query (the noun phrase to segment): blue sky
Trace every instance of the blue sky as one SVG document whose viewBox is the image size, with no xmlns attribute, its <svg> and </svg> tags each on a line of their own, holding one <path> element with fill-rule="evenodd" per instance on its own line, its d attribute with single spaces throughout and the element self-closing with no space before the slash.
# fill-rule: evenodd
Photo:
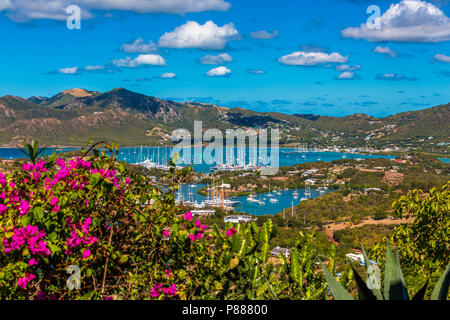
<svg viewBox="0 0 450 320">
<path fill-rule="evenodd" d="M 210 102 L 229 107 L 241 107 L 262 111 L 273 111 L 341 116 L 360 112 L 380 116 L 429 107 L 450 102 L 450 1 L 442 0 L 428 1 L 304 0 L 201 0 L 174 0 L 169 4 L 163 0 L 117 0 L 81 1 L 55 0 L 52 7 L 45 0 L 0 0 L 0 31 L 2 42 L 0 53 L 0 95 L 10 94 L 25 97 L 37 95 L 50 96 L 70 88 L 105 91 L 118 87 L 166 99 Z M 81 9 L 81 29 L 69 30 L 66 25 L 66 6 L 76 3 Z M 368 6 L 377 4 L 381 10 L 380 29 L 368 29 L 366 22 L 371 15 L 366 13 Z"/>
</svg>

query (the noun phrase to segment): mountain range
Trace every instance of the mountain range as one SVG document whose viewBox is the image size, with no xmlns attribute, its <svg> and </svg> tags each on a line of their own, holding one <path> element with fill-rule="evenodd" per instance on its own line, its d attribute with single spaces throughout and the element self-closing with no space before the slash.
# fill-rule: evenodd
<svg viewBox="0 0 450 320">
<path fill-rule="evenodd" d="M 287 114 L 275 112 L 259 112 L 241 108 L 226 108 L 215 105 L 195 102 L 186 102 L 182 103 L 164 100 L 134 92 L 121 88 L 117 88 L 107 92 L 100 92 L 81 89 L 69 89 L 49 98 L 36 96 L 27 99 L 8 95 L 0 98 L 0 146 L 12 147 L 24 139 L 38 139 L 42 144 L 56 146 L 83 146 L 90 140 L 106 140 L 124 146 L 153 145 L 170 144 L 172 131 L 178 128 L 184 128 L 192 131 L 194 120 L 203 120 L 203 129 L 214 128 L 221 130 L 229 128 L 279 128 L 281 132 L 281 144 L 305 143 L 319 145 L 335 145 L 360 146 L 364 145 L 381 146 L 431 140 L 448 143 L 450 128 L 450 104 L 442 105 L 427 109 L 402 113 L 380 119 L 362 113 L 344 117 L 333 117 L 308 114 Z"/>
</svg>

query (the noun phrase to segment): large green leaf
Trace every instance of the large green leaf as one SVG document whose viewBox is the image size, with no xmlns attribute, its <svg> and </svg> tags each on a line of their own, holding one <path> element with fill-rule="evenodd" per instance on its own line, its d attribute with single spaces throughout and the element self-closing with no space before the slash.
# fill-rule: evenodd
<svg viewBox="0 0 450 320">
<path fill-rule="evenodd" d="M 368 277 L 369 277 L 369 273 L 370 271 L 369 266 L 370 268 L 371 264 L 370 260 L 369 260 L 364 247 L 362 243 L 361 242 L 361 246 L 364 258 L 366 269 L 366 273 Z M 382 293 L 380 289 L 373 288 L 371 289 L 370 289 L 374 295 L 375 295 L 378 300 L 382 300 L 384 299 Z M 369 280 L 370 279 L 368 278 L 366 282 L 369 281 Z"/>
<path fill-rule="evenodd" d="M 352 267 L 352 268 L 358 288 L 359 300 L 377 300 L 377 298 L 373 293 L 367 286 L 366 284 L 359 275 L 356 270 Z"/>
<path fill-rule="evenodd" d="M 432 293 L 430 300 L 446 300 L 448 293 L 450 282 L 450 262 L 447 266 L 446 270 L 444 272 L 441 276 Z"/>
<path fill-rule="evenodd" d="M 393 267 L 391 278 L 389 286 L 389 300 L 410 300 L 402 273 L 400 263 L 400 258 L 398 252 L 398 250 L 394 256 Z"/>
<path fill-rule="evenodd" d="M 386 300 L 389 300 L 390 298 L 389 292 L 390 284 L 392 276 L 394 261 L 392 250 L 390 249 L 390 245 L 388 241 L 387 245 L 386 254 L 385 268 L 384 283 L 384 296 Z"/>
<path fill-rule="evenodd" d="M 339 283 L 324 265 L 320 262 L 321 266 L 323 270 L 329 287 L 332 293 L 334 298 L 337 300 L 354 300 L 353 296 Z"/>
</svg>

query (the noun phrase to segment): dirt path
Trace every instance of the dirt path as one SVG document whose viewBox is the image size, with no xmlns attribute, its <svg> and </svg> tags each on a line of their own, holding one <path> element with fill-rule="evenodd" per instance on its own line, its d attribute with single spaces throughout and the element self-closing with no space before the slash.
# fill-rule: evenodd
<svg viewBox="0 0 450 320">
<path fill-rule="evenodd" d="M 395 225 L 409 223 L 413 223 L 416 217 L 411 217 L 407 219 L 398 219 L 394 220 L 387 218 L 388 219 L 374 220 L 372 219 L 368 220 L 364 220 L 358 224 L 351 225 L 351 222 L 335 223 L 327 224 L 323 226 L 327 235 L 334 244 L 337 244 L 333 237 L 335 231 L 343 230 L 348 228 L 350 229 L 357 228 L 361 227 L 365 225 Z"/>
</svg>

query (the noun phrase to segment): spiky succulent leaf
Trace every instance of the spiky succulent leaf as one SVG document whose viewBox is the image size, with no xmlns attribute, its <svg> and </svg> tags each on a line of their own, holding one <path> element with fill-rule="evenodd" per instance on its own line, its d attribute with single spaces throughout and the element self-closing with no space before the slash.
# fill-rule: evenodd
<svg viewBox="0 0 450 320">
<path fill-rule="evenodd" d="M 370 269 L 368 268 L 372 265 L 371 264 L 370 260 L 369 260 L 364 247 L 362 243 L 361 242 L 361 246 L 364 258 L 366 269 L 367 278 L 366 283 L 369 288 L 369 283 L 368 283 L 370 280 L 369 275 Z M 382 300 L 384 299 L 382 293 L 380 289 L 375 288 L 371 288 L 372 293 L 375 295 L 378 300 Z"/>
<path fill-rule="evenodd" d="M 369 289 L 364 281 L 353 267 L 352 268 L 356 282 L 358 288 L 359 300 L 377 300 L 377 298 L 370 289 Z"/>
<path fill-rule="evenodd" d="M 411 300 L 416 301 L 420 301 L 424 300 L 425 295 L 428 284 L 428 280 L 427 280 L 424 286 L 415 294 Z"/>
<path fill-rule="evenodd" d="M 400 264 L 400 260 L 398 250 L 394 256 L 393 267 L 389 288 L 389 300 L 410 300 L 402 273 Z"/>
<path fill-rule="evenodd" d="M 320 262 L 321 266 L 324 272 L 326 280 L 334 298 L 337 300 L 354 300 L 353 296 L 343 287 L 341 285 L 334 277 L 329 271 L 322 263 L 320 260 Z"/>
<path fill-rule="evenodd" d="M 438 282 L 435 287 L 430 298 L 430 300 L 446 300 L 448 293 L 450 282 L 450 264 L 449 262 L 446 269 L 438 281 Z"/>
<path fill-rule="evenodd" d="M 390 247 L 389 241 L 387 244 L 386 253 L 385 269 L 384 284 L 384 296 L 386 300 L 389 300 L 390 298 L 389 292 L 390 284 L 392 276 L 394 261 L 394 259 L 392 251 Z"/>
</svg>

